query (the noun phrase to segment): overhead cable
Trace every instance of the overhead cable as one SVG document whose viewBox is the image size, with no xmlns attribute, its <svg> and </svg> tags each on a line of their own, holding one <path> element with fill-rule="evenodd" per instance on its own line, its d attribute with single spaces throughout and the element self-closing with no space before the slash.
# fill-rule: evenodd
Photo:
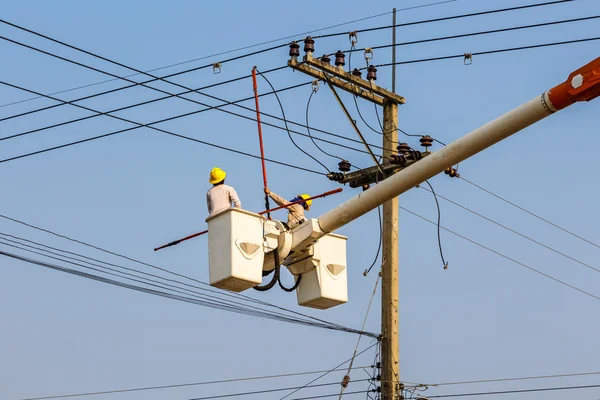
<svg viewBox="0 0 600 400">
<path fill-rule="evenodd" d="M 600 297 L 561 280 L 536 269 L 528 265 L 499 252 L 467 237 L 442 226 L 439 227 L 444 230 L 482 248 L 529 270 L 537 274 L 554 281 L 595 299 L 600 301 Z M 437 226 L 436 222 L 430 220 L 401 206 L 400 207 L 401 209 L 425 221 Z"/>
<path fill-rule="evenodd" d="M 530 393 L 537 392 L 560 391 L 567 390 L 586 389 L 595 388 L 600 388 L 600 384 L 594 385 L 584 385 L 572 386 L 556 387 L 544 388 L 524 389 L 514 390 L 496 391 L 482 392 L 470 393 L 448 394 L 438 395 L 420 396 L 426 399 L 440 398 L 463 397 L 486 396 L 502 394 L 506 395 L 507 394 Z"/>
<path fill-rule="evenodd" d="M 587 42 L 600 40 L 600 37 L 591 37 L 589 38 L 585 38 L 565 41 L 546 43 L 524 46 L 476 52 L 469 53 L 473 56 L 485 55 L 501 53 L 531 49 L 555 46 Z M 390 66 L 436 61 L 459 58 L 465 58 L 464 52 L 463 54 L 429 58 L 396 62 L 397 63 L 388 63 L 376 65 L 377 68 Z"/>
<path fill-rule="evenodd" d="M 236 52 L 248 49 L 289 39 L 295 38 L 315 32 L 326 30 L 345 25 L 379 17 L 391 14 L 391 11 L 382 13 L 350 21 L 293 35 L 268 41 L 224 51 L 180 62 L 175 63 L 144 71 L 145 73 L 154 72 L 206 59 Z M 101 81 L 51 93 L 49 95 L 55 95 L 77 90 L 94 86 L 119 80 L 122 78 L 112 78 L 110 79 Z M 457 0 L 445 0 L 427 4 L 409 7 L 397 10 L 398 11 L 403 11 L 434 6 L 459 1 Z M 36 96 L 30 98 L 0 105 L 1 108 L 42 98 L 41 96 Z M 261 53 L 280 48 L 285 47 L 290 43 L 286 42 L 273 47 L 261 50 Z M 195 68 L 191 70 L 183 71 L 180 73 L 186 73 L 210 67 L 215 63 L 201 66 L 197 69 Z M 134 73 L 123 77 L 127 78 L 143 74 L 141 73 Z M 254 53 L 249 55 L 256 55 Z"/>
<path fill-rule="evenodd" d="M 600 245 L 589 240 L 563 227 L 548 220 L 533 212 L 522 207 L 515 203 L 510 201 L 505 198 L 467 179 L 462 176 L 458 177 L 463 181 L 496 198 L 526 213 L 556 228 L 574 237 L 600 249 Z"/>
<path fill-rule="evenodd" d="M 121 389 L 102 391 L 58 395 L 39 397 L 32 397 L 20 399 L 21 400 L 46 400 L 67 398 L 76 397 L 93 396 L 111 394 L 124 393 L 155 390 L 177 388 L 208 385 L 243 382 L 248 381 L 273 379 L 317 374 L 318 373 L 329 372 L 326 370 L 319 371 L 299 372 L 294 373 L 280 374 L 261 376 L 236 378 L 216 380 L 178 384 L 155 386 Z M 334 371 L 346 371 L 345 367 Z M 366 367 L 353 367 L 353 369 L 358 369 L 367 368 Z"/>
</svg>

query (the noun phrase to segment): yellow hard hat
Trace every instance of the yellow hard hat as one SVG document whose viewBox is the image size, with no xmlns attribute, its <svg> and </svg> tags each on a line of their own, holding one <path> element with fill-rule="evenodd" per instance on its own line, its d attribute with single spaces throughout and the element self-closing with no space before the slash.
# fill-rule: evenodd
<svg viewBox="0 0 600 400">
<path fill-rule="evenodd" d="M 214 184 L 218 183 L 224 180 L 226 176 L 226 172 L 221 169 L 217 167 L 216 167 L 211 170 L 210 174 L 209 183 Z"/>
<path fill-rule="evenodd" d="M 310 198 L 311 196 L 308 194 L 301 194 L 297 196 L 305 200 Z M 309 201 L 305 201 L 307 207 L 305 208 L 308 210 L 310 210 L 310 207 L 312 203 L 312 200 L 307 200 Z"/>
</svg>

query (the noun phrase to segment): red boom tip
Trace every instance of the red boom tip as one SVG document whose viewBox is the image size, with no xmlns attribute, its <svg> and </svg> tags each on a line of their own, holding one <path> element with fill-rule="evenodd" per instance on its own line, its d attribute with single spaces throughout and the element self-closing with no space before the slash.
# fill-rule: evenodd
<svg viewBox="0 0 600 400">
<path fill-rule="evenodd" d="M 568 80 L 553 88 L 548 92 L 548 96 L 553 106 L 558 110 L 562 109 L 576 102 L 585 101 L 589 101 L 600 96 L 600 56 L 586 65 L 570 74 Z"/>
</svg>

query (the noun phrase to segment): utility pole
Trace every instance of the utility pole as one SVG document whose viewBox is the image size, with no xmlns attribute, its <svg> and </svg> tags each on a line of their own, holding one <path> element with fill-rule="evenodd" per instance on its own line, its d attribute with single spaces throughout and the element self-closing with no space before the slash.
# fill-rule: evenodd
<svg viewBox="0 0 600 400">
<path fill-rule="evenodd" d="M 364 141 L 362 135 L 350 117 L 346 108 L 335 91 L 336 87 L 383 107 L 383 149 L 384 165 L 382 166 L 374 159 L 377 166 L 349 173 L 339 173 L 331 174 L 330 179 L 349 184 L 354 187 L 379 182 L 408 166 L 413 164 L 426 155 L 416 151 L 399 158 L 396 149 L 398 138 L 398 104 L 405 104 L 405 98 L 376 85 L 376 68 L 370 64 L 367 70 L 367 80 L 363 79 L 360 72 L 356 69 L 351 73 L 344 70 L 345 55 L 338 51 L 335 55 L 335 67 L 330 64 L 330 59 L 327 55 L 318 59 L 313 57 L 314 47 L 314 40 L 309 37 L 304 40 L 305 55 L 300 63 L 298 59 L 300 53 L 299 44 L 294 43 L 290 45 L 290 58 L 288 66 L 327 83 L 343 110 L 350 120 L 359 137 Z M 398 196 L 383 204 L 382 255 L 382 315 L 381 362 L 382 374 L 381 391 L 383 400 L 399 400 L 402 393 L 399 378 L 399 314 L 398 255 Z M 393 76 L 393 89 L 395 89 L 395 77 Z M 396 48 L 392 47 L 393 56 Z M 393 39 L 395 44 L 395 33 Z"/>
<path fill-rule="evenodd" d="M 398 196 L 383 204 L 382 260 L 381 331 L 382 335 L 381 346 L 382 380 L 381 388 L 383 400 L 394 400 L 401 397 L 399 370 L 399 263 L 398 255 L 399 249 L 398 239 L 399 235 L 399 224 L 398 217 L 399 211 Z M 398 139 L 398 105 L 387 100 L 383 106 L 384 111 L 383 132 L 383 154 L 385 160 L 397 152 L 395 148 Z M 396 85 L 395 65 L 392 71 L 392 90 L 395 94 Z M 396 29 L 392 28 L 392 44 L 395 45 L 396 35 Z M 393 25 L 396 25 L 396 9 L 393 8 Z M 395 63 L 395 46 L 392 46 L 392 62 Z"/>
</svg>

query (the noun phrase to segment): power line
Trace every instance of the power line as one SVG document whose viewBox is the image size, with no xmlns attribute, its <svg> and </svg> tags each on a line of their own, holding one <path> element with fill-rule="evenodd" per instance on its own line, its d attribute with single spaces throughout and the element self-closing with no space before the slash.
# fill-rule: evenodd
<svg viewBox="0 0 600 400">
<path fill-rule="evenodd" d="M 473 240 L 467 237 L 442 226 L 440 228 L 484 249 L 510 261 L 514 263 L 530 270 L 538 274 L 586 295 L 593 298 L 600 300 L 600 296 L 595 295 L 589 292 L 585 291 L 545 273 L 533 268 L 528 265 L 516 260 L 480 243 Z M 425 221 L 437 226 L 437 223 L 428 219 L 401 206 L 400 207 L 401 209 Z"/>
<path fill-rule="evenodd" d="M 600 269 L 593 266 L 560 251 L 556 250 L 556 249 L 526 235 L 479 213 L 450 199 L 439 194 L 437 194 L 438 197 L 477 216 L 502 228 L 534 243 L 566 258 L 588 268 L 597 272 L 600 272 Z M 422 187 L 420 188 L 431 193 L 434 193 L 426 188 Z"/>
<path fill-rule="evenodd" d="M 440 398 L 461 397 L 482 396 L 486 395 L 509 394 L 540 392 L 554 391 L 571 390 L 580 389 L 599 388 L 600 384 L 595 385 L 584 385 L 574 386 L 556 387 L 546 388 L 524 389 L 515 390 L 497 391 L 484 392 L 455 394 L 435 395 L 424 397 L 427 399 Z"/>
<path fill-rule="evenodd" d="M 107 137 L 145 127 L 176 137 L 186 139 L 213 147 L 258 159 L 262 159 L 262 157 L 245 152 L 233 149 L 168 131 L 164 129 L 158 128 L 153 125 L 169 121 L 191 115 L 207 110 L 203 109 L 171 117 L 145 124 L 123 118 L 105 113 L 101 113 L 109 117 L 124 121 L 130 123 L 136 124 L 136 126 L 115 131 L 81 140 L 28 153 L 0 160 L 0 164 L 3 163 L 40 154 L 51 151 Z M 265 158 L 266 161 L 317 174 L 324 175 L 323 173 L 287 163 Z M 26 91 L 36 93 L 40 93 L 4 82 L 0 83 Z M 71 104 L 76 107 L 99 113 L 99 111 L 81 105 Z M 69 103 L 51 96 L 44 95 L 56 101 L 60 101 L 66 104 Z M 229 113 L 229 111 L 223 110 Z"/>
<path fill-rule="evenodd" d="M 234 393 L 219 395 L 215 395 L 202 397 L 198 397 L 189 399 L 190 400 L 206 400 L 211 399 L 231 397 L 238 396 L 245 396 L 258 394 L 271 393 L 290 390 L 298 389 L 298 387 L 287 387 L 285 388 L 269 389 L 253 391 L 248 392 Z M 339 385 L 339 382 L 333 382 L 329 383 L 317 384 L 306 387 L 309 388 L 322 387 L 335 385 Z M 362 382 L 367 381 L 370 379 L 362 379 L 354 382 Z"/>
<path fill-rule="evenodd" d="M 503 197 L 490 191 L 475 183 L 461 176 L 460 179 L 465 182 L 502 201 L 532 216 L 562 231 L 574 237 L 583 241 L 600 249 L 600 245 L 597 244 L 576 234 L 571 231 L 544 218 L 535 213 L 524 208 L 520 206 L 515 203 L 510 201 Z"/>
<path fill-rule="evenodd" d="M 96 281 L 132 290 L 193 304 L 207 306 L 206 302 L 195 298 L 174 294 L 170 292 L 163 291 L 135 285 L 104 277 L 42 261 L 33 259 L 4 251 L 0 251 L 0 255 L 15 259 L 32 264 Z M 363 334 L 372 337 L 378 337 L 375 334 L 354 330 L 350 328 L 342 328 L 336 324 L 331 325 L 291 318 L 283 319 L 273 315 L 261 314 L 261 317 L 275 320 L 291 322 L 302 325 L 337 331 L 343 331 L 348 333 Z M 246 313 L 232 307 L 218 307 L 213 304 L 212 307 L 240 313 Z M 93 269 L 70 261 L 62 260 L 68 263 L 80 266 L 86 268 Z M 161 287 L 150 283 L 142 282 L 143 284 L 151 286 Z M 258 316 L 258 314 L 251 312 L 247 315 Z M 11 244 L 1 243 L 8 246 L 18 248 Z M 50 256 L 44 255 L 46 257 L 55 258 Z M 34 251 L 26 250 L 27 251 L 35 253 Z M 103 272 L 110 275 L 114 274 Z M 134 281 L 135 279 L 126 278 Z"/>
<path fill-rule="evenodd" d="M 598 375 L 600 375 L 600 372 L 584 372 L 582 373 L 561 374 L 551 375 L 546 375 L 534 376 L 522 377 L 502 378 L 496 379 L 474 380 L 467 381 L 445 382 L 438 383 L 432 384 L 424 384 L 424 386 L 446 386 L 457 385 L 474 384 L 487 383 L 506 382 L 528 380 L 549 379 L 553 378 L 576 377 Z"/>
<path fill-rule="evenodd" d="M 189 280 L 197 283 L 207 288 L 208 291 L 260 304 L 267 306 L 317 321 L 325 323 L 329 322 L 297 311 L 289 310 L 283 307 L 263 301 L 238 293 L 226 291 L 218 291 L 206 283 L 197 279 L 178 273 L 169 270 L 122 254 L 117 253 L 101 247 L 43 228 L 5 215 L 0 214 L 0 218 L 49 234 L 105 253 L 117 257 L 164 272 L 170 275 Z"/>
<path fill-rule="evenodd" d="M 324 370 L 320 371 L 298 372 L 295 373 L 279 374 L 263 376 L 248 377 L 227 379 L 178 384 L 132 388 L 103 391 L 80 393 L 60 395 L 39 397 L 35 397 L 20 399 L 23 400 L 45 400 L 89 396 L 123 393 L 154 390 L 176 388 L 208 385 L 260 380 L 309 375 L 326 372 L 328 372 Z M 344 371 L 347 369 L 338 369 L 333 372 Z M 367 368 L 366 367 L 354 367 L 353 369 Z"/>
<path fill-rule="evenodd" d="M 509 48 L 477 52 L 470 53 L 472 56 L 481 55 L 485 55 L 508 52 L 539 48 L 563 45 L 579 43 L 600 40 L 600 37 L 592 37 L 590 38 L 577 39 L 566 41 L 547 43 L 532 45 Z M 414 60 L 395 62 L 397 63 L 388 63 L 376 65 L 376 67 L 383 67 L 416 63 L 444 60 L 458 58 L 464 58 L 465 54 L 463 54 L 429 58 Z"/>
<path fill-rule="evenodd" d="M 391 14 L 391 11 L 382 13 L 338 24 L 301 33 L 259 43 L 252 45 L 245 46 L 205 56 L 152 69 L 144 71 L 146 73 L 153 72 L 202 60 L 209 58 L 244 50 L 288 39 L 295 38 L 318 31 L 322 31 L 349 24 L 379 17 Z M 120 78 L 114 78 L 72 88 L 50 93 L 50 95 L 55 95 L 77 90 L 115 81 L 120 80 Z M 404 8 L 396 11 L 403 11 L 434 6 L 459 1 L 457 0 L 447 0 L 428 4 Z M 36 96 L 26 99 L 1 105 L 1 108 L 42 98 L 42 96 Z M 126 78 L 136 76 L 143 73 L 136 73 L 124 76 Z M 277 48 L 283 47 L 288 45 L 288 43 L 281 43 Z M 206 65 L 199 68 L 206 68 L 210 65 Z M 186 71 L 182 73 L 191 72 L 192 71 Z M 286 68 L 285 66 L 280 68 Z"/>
<path fill-rule="evenodd" d="M 357 30 L 356 33 L 361 33 L 387 29 L 417 25 L 465 18 L 470 17 L 486 15 L 533 8 L 565 3 L 575 1 L 573 0 L 560 0 L 556 1 L 553 1 L 507 8 L 491 10 L 466 14 L 438 18 L 425 20 L 415 21 L 392 25 L 383 26 Z M 320 38 L 324 38 L 343 35 L 347 35 L 349 32 L 341 32 L 337 33 L 328 34 L 317 36 L 313 36 L 313 39 Z"/>
<path fill-rule="evenodd" d="M 69 104 L 79 108 L 83 108 L 96 113 L 96 114 L 67 121 L 10 135 L 0 138 L 0 141 L 19 137 L 66 125 L 101 116 L 107 116 L 113 118 L 124 120 L 124 119 L 110 114 L 127 109 L 151 103 L 158 99 L 152 100 L 103 112 L 88 107 L 84 107 L 64 100 L 13 84 L 6 82 L 0 81 L 1 84 L 31 93 L 35 93 L 63 104 Z M 211 106 L 203 109 L 174 116 L 144 124 L 133 121 L 125 120 L 139 126 L 132 129 L 121 130 L 80 141 L 73 142 L 66 145 L 55 147 L 25 155 L 2 160 L 0 162 L 9 161 L 77 144 L 110 136 L 131 130 L 146 127 L 200 113 L 214 109 L 218 109 L 232 115 L 251 121 L 256 121 L 256 118 L 249 117 L 244 115 L 225 110 L 219 109 L 229 104 L 222 104 L 217 106 Z M 339 143 L 316 137 L 315 139 L 327 143 L 361 153 L 368 154 L 366 151 Z M 311 129 L 333 137 L 340 138 L 353 142 L 362 143 L 360 141 L 315 128 Z M 294 89 L 311 83 L 307 82 L 301 84 L 279 89 L 278 92 Z M 282 130 L 286 130 L 285 128 L 274 124 L 262 121 L 263 124 L 269 126 Z M 308 137 L 309 135 L 298 131 L 288 130 L 297 135 Z M 235 101 L 234 103 L 245 101 L 253 99 L 253 96 Z M 273 94 L 273 92 L 269 92 L 258 95 L 262 97 Z M 306 126 L 292 121 L 288 121 L 289 123 L 305 127 Z M 271 116 L 276 119 L 286 120 L 282 118 Z M 159 99 L 160 100 L 173 96 L 167 96 Z"/>
<path fill-rule="evenodd" d="M 305 388 L 336 370 L 343 365 L 349 362 L 354 358 L 358 357 L 370 349 L 378 345 L 380 342 L 377 342 L 364 349 L 360 352 L 354 356 L 337 365 L 330 370 L 327 371 L 318 377 L 312 380 L 303 386 L 284 396 L 279 400 L 283 400 L 302 389 Z M 346 393 L 347 396 L 352 393 Z M 299 399 L 290 399 L 293 400 L 301 400 Z"/>
<path fill-rule="evenodd" d="M 446 40 L 477 36 L 521 30 L 569 23 L 586 21 L 600 18 L 600 14 L 599 15 L 591 16 L 541 23 L 505 28 L 461 34 L 440 37 L 425 39 L 403 42 L 395 44 L 375 46 L 370 47 L 371 50 L 383 49 L 393 47 L 427 43 Z M 367 50 L 365 48 L 361 48 L 359 49 L 352 49 L 344 51 L 344 53 L 348 53 Z"/>
</svg>

